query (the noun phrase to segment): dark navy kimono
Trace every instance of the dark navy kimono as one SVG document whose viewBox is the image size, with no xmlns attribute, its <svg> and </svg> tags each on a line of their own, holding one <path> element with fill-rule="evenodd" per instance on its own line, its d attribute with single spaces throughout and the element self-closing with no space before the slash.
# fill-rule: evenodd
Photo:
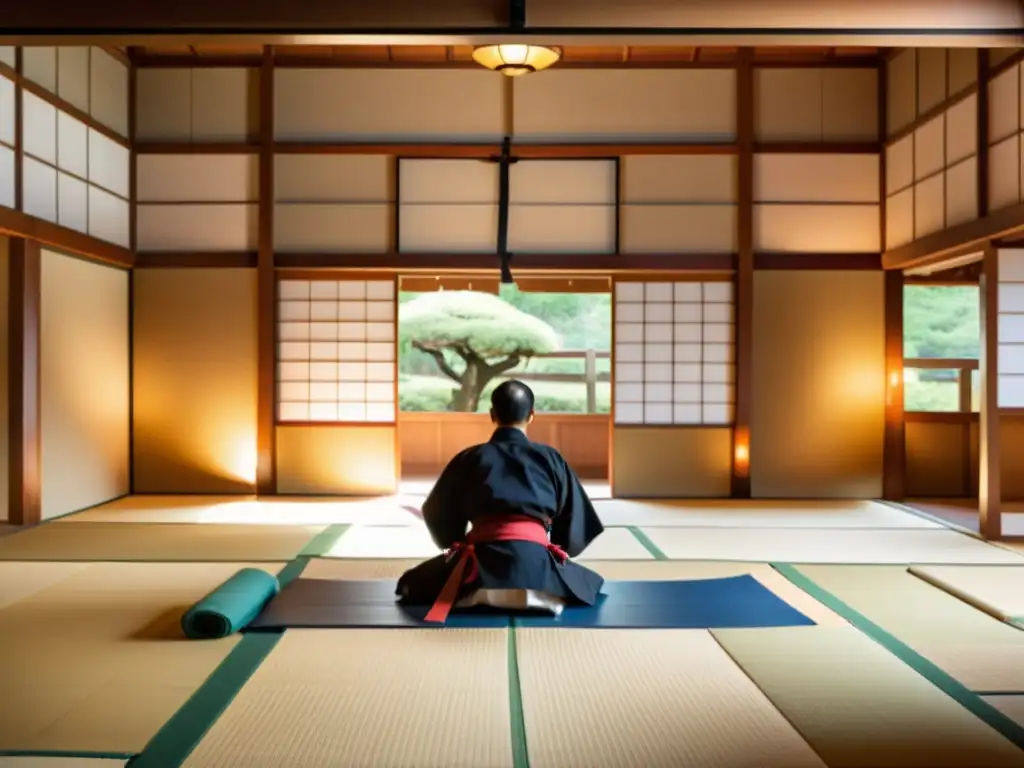
<svg viewBox="0 0 1024 768">
<path fill-rule="evenodd" d="M 489 442 L 466 449 L 451 460 L 424 503 L 421 513 L 435 544 L 443 550 L 465 539 L 470 521 L 484 515 L 526 515 L 542 521 L 549 530 L 550 540 L 572 557 L 578 556 L 604 529 L 576 474 L 554 448 L 533 442 L 518 428 L 498 427 Z M 476 544 L 478 578 L 460 587 L 459 599 L 479 589 L 540 591 L 564 600 L 566 604 L 595 604 L 604 577 L 570 560 L 561 563 L 546 547 L 530 541 L 500 541 Z M 438 596 L 458 559 L 441 554 L 407 571 L 399 580 L 396 592 L 406 604 L 431 605 Z"/>
</svg>

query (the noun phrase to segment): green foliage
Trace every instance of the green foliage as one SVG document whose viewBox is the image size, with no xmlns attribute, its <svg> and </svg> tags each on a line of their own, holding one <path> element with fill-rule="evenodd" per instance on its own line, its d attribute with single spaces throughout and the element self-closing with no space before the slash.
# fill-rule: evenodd
<svg viewBox="0 0 1024 768">
<path fill-rule="evenodd" d="M 401 411 L 442 412 L 447 410 L 456 386 L 454 382 L 437 376 L 409 376 L 400 381 L 400 407 Z M 587 413 L 586 391 L 583 385 L 570 382 L 528 382 L 535 394 L 537 411 L 541 413 Z M 606 413 L 610 412 L 610 385 L 605 382 L 597 385 L 597 413 Z M 488 411 L 490 392 L 505 378 L 498 378 L 489 383 L 483 391 L 478 410 L 484 412 Z"/>
<path fill-rule="evenodd" d="M 944 286 L 910 285 L 904 287 L 904 358 L 929 358 L 978 359 L 980 354 L 980 296 L 977 286 Z M 905 408 L 909 411 L 956 411 L 959 407 L 959 390 L 956 371 L 940 369 L 905 369 Z"/>
<path fill-rule="evenodd" d="M 515 354 L 527 357 L 557 350 L 561 342 L 555 330 L 543 320 L 519 310 L 500 298 L 491 294 L 471 291 L 438 291 L 421 294 L 413 300 L 402 304 L 399 311 L 399 333 L 402 342 L 417 342 L 434 349 L 449 349 L 460 346 L 469 349 L 485 359 L 502 359 Z"/>
<path fill-rule="evenodd" d="M 980 298 L 978 288 L 974 286 L 943 286 L 909 285 L 904 287 L 904 356 L 908 358 L 978 358 L 980 354 Z"/>
</svg>

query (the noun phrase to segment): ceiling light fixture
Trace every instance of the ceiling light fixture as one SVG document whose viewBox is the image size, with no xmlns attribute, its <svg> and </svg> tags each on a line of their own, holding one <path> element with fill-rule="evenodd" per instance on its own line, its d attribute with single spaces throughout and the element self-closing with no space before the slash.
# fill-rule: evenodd
<svg viewBox="0 0 1024 768">
<path fill-rule="evenodd" d="M 495 44 L 475 47 L 472 57 L 480 65 L 508 76 L 517 76 L 541 71 L 548 68 L 560 60 L 562 53 L 560 48 L 536 45 L 518 44 Z"/>
</svg>

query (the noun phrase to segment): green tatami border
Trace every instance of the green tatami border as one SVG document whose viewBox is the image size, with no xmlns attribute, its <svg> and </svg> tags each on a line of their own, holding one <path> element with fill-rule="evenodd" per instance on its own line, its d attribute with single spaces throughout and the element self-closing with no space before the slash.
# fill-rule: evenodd
<svg viewBox="0 0 1024 768">
<path fill-rule="evenodd" d="M 519 666 L 515 619 L 512 619 L 508 628 L 507 652 L 508 656 L 508 675 L 510 722 L 513 757 L 513 768 L 529 768 L 529 756 L 526 735 L 525 720 Z"/>
<path fill-rule="evenodd" d="M 885 648 L 927 680 L 1018 747 L 1024 749 L 1024 727 L 1014 721 L 937 666 L 881 627 L 822 587 L 792 564 L 772 563 L 773 568 L 791 582 L 850 623 L 870 638 Z"/>
<path fill-rule="evenodd" d="M 663 561 L 670 559 L 665 554 L 647 535 L 639 526 L 625 526 L 627 529 L 656 560 Z"/>
<path fill-rule="evenodd" d="M 314 536 L 303 548 L 298 554 L 298 557 L 321 557 L 327 554 L 333 547 L 349 529 L 352 526 L 348 524 L 333 524 L 328 526 L 322 531 Z"/>
<path fill-rule="evenodd" d="M 262 663 L 269 655 L 283 636 L 284 630 L 270 632 L 256 632 L 244 634 L 239 642 L 177 712 L 167 721 L 139 754 L 128 763 L 134 768 L 177 768 L 183 764 Z M 287 564 L 276 576 L 283 586 L 298 577 L 309 562 L 309 558 L 300 556 Z"/>
</svg>

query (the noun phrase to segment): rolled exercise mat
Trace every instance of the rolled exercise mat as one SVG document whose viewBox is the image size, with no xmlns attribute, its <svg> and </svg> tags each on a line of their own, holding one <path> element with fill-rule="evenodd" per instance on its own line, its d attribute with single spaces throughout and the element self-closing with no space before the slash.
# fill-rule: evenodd
<svg viewBox="0 0 1024 768">
<path fill-rule="evenodd" d="M 258 616 L 264 608 L 280 591 L 280 585 L 276 577 L 260 569 L 244 568 L 236 573 L 186 611 L 181 620 L 182 630 L 187 637 L 195 639 L 213 639 L 226 637 L 244 628 Z"/>
</svg>

